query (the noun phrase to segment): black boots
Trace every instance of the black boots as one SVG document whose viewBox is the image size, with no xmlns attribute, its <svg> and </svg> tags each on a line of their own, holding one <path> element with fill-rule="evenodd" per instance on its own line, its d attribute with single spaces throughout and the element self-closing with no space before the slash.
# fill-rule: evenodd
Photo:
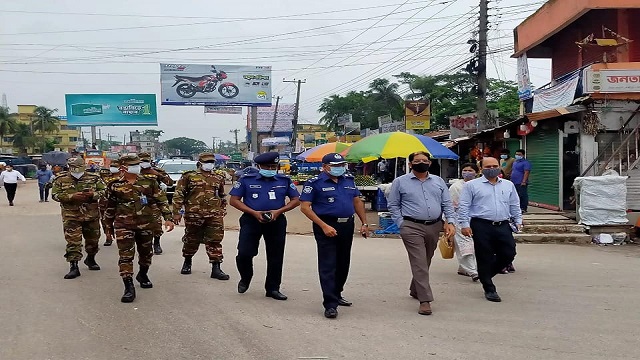
<svg viewBox="0 0 640 360">
<path fill-rule="evenodd" d="M 140 266 L 139 272 L 138 273 L 136 277 L 136 279 L 140 284 L 141 288 L 152 288 L 153 284 L 152 283 L 148 277 L 148 273 L 149 267 L 147 266 Z"/>
<path fill-rule="evenodd" d="M 111 246 L 113 242 L 113 239 L 112 238 L 108 238 L 104 241 L 106 242 L 102 245 L 105 246 Z"/>
<path fill-rule="evenodd" d="M 64 279 L 73 279 L 77 277 L 81 276 L 78 266 L 78 262 L 76 261 L 71 261 L 70 264 L 70 270 L 64 277 Z"/>
<path fill-rule="evenodd" d="M 155 255 L 159 255 L 163 253 L 163 251 L 160 245 L 160 236 L 155 236 L 154 239 L 153 246 L 153 250 Z"/>
<path fill-rule="evenodd" d="M 91 255 L 87 255 L 86 260 L 85 258 L 84 263 L 89 269 L 90 270 L 99 270 L 101 269 L 99 265 L 96 263 L 95 258 L 95 254 Z"/>
<path fill-rule="evenodd" d="M 192 258 L 193 257 L 186 257 L 185 256 L 184 261 L 181 271 L 181 274 L 191 274 Z"/>
<path fill-rule="evenodd" d="M 230 276 L 222 271 L 220 267 L 220 262 L 214 262 L 213 261 L 212 266 L 211 278 L 214 278 L 220 280 L 229 280 Z"/>
<path fill-rule="evenodd" d="M 123 278 L 124 288 L 124 293 L 121 299 L 121 302 L 125 303 L 129 303 L 134 301 L 136 296 L 135 292 L 135 288 L 132 277 L 127 277 Z"/>
</svg>

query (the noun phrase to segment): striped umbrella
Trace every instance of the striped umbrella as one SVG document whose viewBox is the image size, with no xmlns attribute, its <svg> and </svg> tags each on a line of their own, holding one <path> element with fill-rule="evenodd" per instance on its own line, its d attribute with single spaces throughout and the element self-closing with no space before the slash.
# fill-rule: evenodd
<svg viewBox="0 0 640 360">
<path fill-rule="evenodd" d="M 369 136 L 360 140 L 343 153 L 349 162 L 355 162 L 362 161 L 366 163 L 382 158 L 386 159 L 395 158 L 406 158 L 410 154 L 417 151 L 425 151 L 431 153 L 418 137 L 402 132 L 390 132 Z"/>
<path fill-rule="evenodd" d="M 349 148 L 352 144 L 337 142 L 332 143 L 328 143 L 316 146 L 296 156 L 296 159 L 308 162 L 318 162 L 322 161 L 322 157 L 330 153 L 340 153 Z"/>
</svg>

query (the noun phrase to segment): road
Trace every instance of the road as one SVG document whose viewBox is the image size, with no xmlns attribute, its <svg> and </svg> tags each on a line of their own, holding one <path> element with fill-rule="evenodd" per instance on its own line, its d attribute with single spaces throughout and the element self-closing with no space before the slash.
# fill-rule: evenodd
<svg viewBox="0 0 640 360">
<path fill-rule="evenodd" d="M 264 275 L 264 253 L 256 258 L 256 275 L 250 291 L 241 295 L 236 292 L 238 275 L 233 262 L 238 232 L 228 231 L 223 244 L 227 259 L 222 268 L 233 277 L 227 282 L 210 279 L 207 261 L 202 249 L 196 257 L 192 276 L 180 275 L 182 226 L 163 238 L 165 254 L 154 257 L 150 274 L 154 289 L 137 289 L 138 297 L 133 304 L 121 304 L 122 285 L 117 272 L 117 247 L 102 247 L 97 258 L 103 270 L 91 272 L 81 265 L 82 276 L 74 280 L 62 279 L 68 268 L 63 258 L 64 244 L 57 202 L 38 203 L 34 184 L 19 187 L 15 207 L 9 207 L 0 191 L 0 359 L 305 359 L 606 359 L 639 359 L 638 339 L 640 284 L 637 277 L 639 254 L 626 249 L 551 245 L 519 245 L 516 274 L 501 275 L 495 280 L 504 302 L 498 304 L 485 301 L 480 286 L 456 274 L 456 262 L 435 257 L 432 269 L 432 284 L 436 297 L 433 316 L 417 315 L 418 303 L 408 296 L 409 270 L 405 251 L 399 239 L 383 238 L 355 240 L 351 273 L 344 295 L 355 303 L 352 308 L 340 308 L 338 320 L 327 320 L 322 315 L 321 296 L 317 276 L 314 238 L 292 234 L 288 238 L 282 291 L 290 297 L 285 303 L 264 297 L 262 286 Z"/>
</svg>

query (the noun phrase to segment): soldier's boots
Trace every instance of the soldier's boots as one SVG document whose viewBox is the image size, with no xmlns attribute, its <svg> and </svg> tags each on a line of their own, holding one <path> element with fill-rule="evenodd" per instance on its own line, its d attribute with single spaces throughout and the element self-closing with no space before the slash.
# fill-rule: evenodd
<svg viewBox="0 0 640 360">
<path fill-rule="evenodd" d="M 79 270 L 78 263 L 77 261 L 71 261 L 70 264 L 70 270 L 64 277 L 64 279 L 73 279 L 77 277 L 81 276 L 81 274 Z"/>
<path fill-rule="evenodd" d="M 154 239 L 153 246 L 153 250 L 155 255 L 159 255 L 163 253 L 163 251 L 160 245 L 160 236 L 155 236 Z"/>
<path fill-rule="evenodd" d="M 153 285 L 148 276 L 148 272 L 149 268 L 148 266 L 140 266 L 140 269 L 136 277 L 136 279 L 140 284 L 141 288 L 151 288 L 154 286 Z"/>
<path fill-rule="evenodd" d="M 107 238 L 105 241 L 104 246 L 111 246 L 113 242 L 113 239 L 111 238 Z"/>
<path fill-rule="evenodd" d="M 181 270 L 181 274 L 191 274 L 192 261 L 192 257 L 189 256 L 184 258 L 184 262 Z"/>
<path fill-rule="evenodd" d="M 211 278 L 214 278 L 220 280 L 229 280 L 230 276 L 222 271 L 220 267 L 220 262 L 214 262 L 213 261 L 212 266 Z"/>
<path fill-rule="evenodd" d="M 95 254 L 91 255 L 87 255 L 86 260 L 85 258 L 84 263 L 89 269 L 90 270 L 99 270 L 101 269 L 99 265 L 96 263 L 95 258 Z"/>
<path fill-rule="evenodd" d="M 129 303 L 134 301 L 136 297 L 135 288 L 132 277 L 126 277 L 122 279 L 124 284 L 125 290 L 124 288 L 124 293 L 121 299 L 121 302 L 125 303 Z"/>
</svg>

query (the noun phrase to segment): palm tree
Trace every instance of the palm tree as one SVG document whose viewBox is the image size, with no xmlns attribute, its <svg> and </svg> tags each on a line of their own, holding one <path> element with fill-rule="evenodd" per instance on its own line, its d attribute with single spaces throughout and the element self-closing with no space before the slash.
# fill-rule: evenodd
<svg viewBox="0 0 640 360">
<path fill-rule="evenodd" d="M 42 142 L 41 152 L 44 152 L 45 148 L 45 134 L 48 134 L 59 131 L 59 118 L 53 115 L 59 110 L 57 109 L 50 109 L 46 107 L 42 106 L 38 106 L 34 111 L 34 116 L 32 120 L 32 126 L 34 130 L 39 132 L 41 136 L 41 144 Z"/>
<path fill-rule="evenodd" d="M 13 145 L 19 149 L 21 154 L 27 154 L 27 148 L 35 146 L 36 140 L 32 133 L 29 125 L 22 123 L 18 123 L 14 131 Z"/>
<path fill-rule="evenodd" d="M 14 132 L 17 124 L 16 119 L 16 114 L 10 113 L 9 108 L 0 106 L 0 149 L 3 143 L 3 139 L 5 135 L 10 134 Z"/>
<path fill-rule="evenodd" d="M 397 93 L 399 86 L 397 83 L 392 83 L 388 80 L 383 78 L 379 78 L 372 81 L 369 85 L 369 92 L 372 100 L 376 103 L 382 106 L 382 108 L 388 112 L 394 119 L 400 119 L 403 115 L 403 109 L 404 101 L 402 97 Z"/>
</svg>

